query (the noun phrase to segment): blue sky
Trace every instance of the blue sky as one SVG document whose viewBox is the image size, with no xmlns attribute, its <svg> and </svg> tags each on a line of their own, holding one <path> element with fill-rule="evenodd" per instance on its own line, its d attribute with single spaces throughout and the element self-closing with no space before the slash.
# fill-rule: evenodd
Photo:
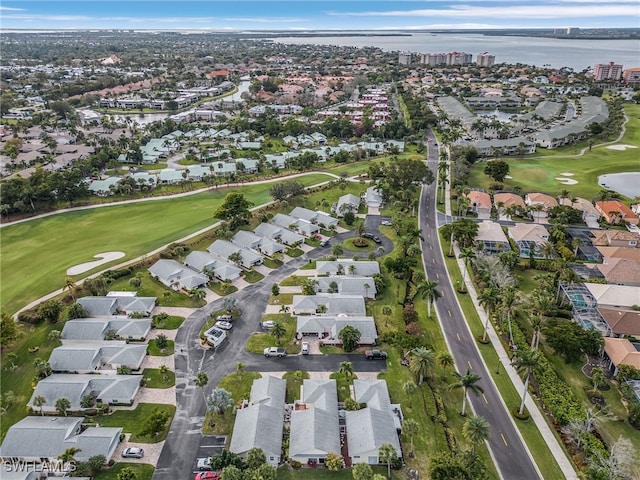
<svg viewBox="0 0 640 480">
<path fill-rule="evenodd" d="M 142 0 L 26 1 L 2 0 L 0 7 L 0 29 L 85 29 L 108 28 L 133 29 L 248 30 L 301 30 L 408 29 L 566 27 L 640 27 L 640 0 L 512 0 L 384 1 L 378 0 L 332 1 L 299 0 L 277 1 L 266 0 L 258 1 L 233 0 L 219 1 Z"/>
</svg>

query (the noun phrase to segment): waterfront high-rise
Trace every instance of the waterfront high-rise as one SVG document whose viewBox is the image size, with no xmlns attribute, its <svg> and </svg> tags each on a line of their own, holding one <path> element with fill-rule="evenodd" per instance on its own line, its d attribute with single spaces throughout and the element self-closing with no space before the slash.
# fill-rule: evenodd
<svg viewBox="0 0 640 480">
<path fill-rule="evenodd" d="M 621 79 L 623 70 L 623 66 L 618 64 L 614 64 L 614 62 L 610 62 L 606 64 L 596 64 L 594 67 L 594 80 L 597 81 L 616 80 L 616 81 Z"/>
</svg>

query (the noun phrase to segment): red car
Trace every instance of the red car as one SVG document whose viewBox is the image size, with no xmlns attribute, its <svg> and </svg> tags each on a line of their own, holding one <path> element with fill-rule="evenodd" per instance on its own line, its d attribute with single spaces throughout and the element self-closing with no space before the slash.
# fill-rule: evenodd
<svg viewBox="0 0 640 480">
<path fill-rule="evenodd" d="M 195 480 L 219 480 L 221 475 L 219 471 L 206 471 L 208 472 L 203 472 L 195 474 Z"/>
</svg>

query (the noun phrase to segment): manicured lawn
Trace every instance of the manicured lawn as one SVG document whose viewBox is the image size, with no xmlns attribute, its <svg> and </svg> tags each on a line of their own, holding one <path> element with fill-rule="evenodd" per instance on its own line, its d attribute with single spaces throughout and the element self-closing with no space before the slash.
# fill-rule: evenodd
<svg viewBox="0 0 640 480">
<path fill-rule="evenodd" d="M 139 297 L 157 297 L 157 305 L 164 306 L 195 308 L 203 307 L 206 304 L 206 300 L 198 300 L 184 293 L 175 291 L 168 288 L 150 275 L 146 269 L 137 269 L 128 276 L 120 278 L 113 283 L 109 285 L 109 290 L 118 291 L 136 291 Z M 130 285 L 129 280 L 135 276 L 136 272 L 142 272 L 142 282 L 140 287 L 136 288 Z"/>
<path fill-rule="evenodd" d="M 269 300 L 269 304 L 273 304 L 288 305 L 292 304 L 294 294 L 292 293 L 280 293 L 277 297 L 272 295 Z"/>
<path fill-rule="evenodd" d="M 286 391 L 286 403 L 294 403 L 295 401 L 300 399 L 300 389 L 303 383 L 304 379 L 310 378 L 309 373 L 301 371 L 294 372 L 287 372 L 283 375 L 283 379 L 287 380 Z"/>
<path fill-rule="evenodd" d="M 145 380 L 145 386 L 149 388 L 167 388 L 171 387 L 175 385 L 175 372 L 169 371 L 163 375 L 160 371 L 160 369 L 154 369 L 148 368 L 143 371 L 142 375 Z"/>
<path fill-rule="evenodd" d="M 545 151 L 543 156 L 537 155 L 523 159 L 503 158 L 509 163 L 511 179 L 506 179 L 504 183 L 505 189 L 511 189 L 518 184 L 524 192 L 542 192 L 557 195 L 566 188 L 572 196 L 594 199 L 602 188 L 598 184 L 598 176 L 607 173 L 638 171 L 638 149 L 615 150 L 604 147 L 593 147 L 591 152 L 587 151 L 583 156 L 574 156 L 572 147 L 557 150 Z M 625 104 L 625 110 L 630 118 L 625 135 L 619 143 L 640 147 L 640 105 Z M 494 181 L 483 173 L 484 163 L 480 162 L 473 168 L 469 181 L 469 186 L 487 188 Z M 564 185 L 554 178 L 566 172 L 575 174 L 570 178 L 577 181 L 577 185 Z"/>
<path fill-rule="evenodd" d="M 227 285 L 223 283 L 219 282 L 211 282 L 209 285 L 210 289 L 219 295 L 224 296 L 229 295 L 239 290 L 236 286 L 229 284 Z"/>
<path fill-rule="evenodd" d="M 150 339 L 148 346 L 148 354 L 154 356 L 168 356 L 173 355 L 174 351 L 174 340 L 167 340 L 167 345 L 164 349 L 160 349 L 157 345 L 155 339 Z"/>
<path fill-rule="evenodd" d="M 276 480 L 353 480 L 352 469 L 344 469 L 337 472 L 328 471 L 325 467 L 319 466 L 316 468 L 302 468 L 298 470 L 294 470 L 285 465 L 278 468 Z M 407 479 L 405 472 L 397 471 L 392 470 L 392 480 Z M 386 479 L 387 470 L 385 466 L 377 467 L 373 467 L 374 474 L 384 475 Z"/>
<path fill-rule="evenodd" d="M 118 462 L 108 469 L 100 471 L 93 476 L 93 480 L 117 480 L 119 474 L 124 467 L 129 467 L 136 473 L 136 480 L 151 480 L 155 469 L 152 465 L 139 463 L 124 463 Z"/>
<path fill-rule="evenodd" d="M 110 263 L 113 265 L 144 254 L 215 223 L 212 213 L 230 192 L 240 192 L 257 206 L 271 200 L 269 193 L 270 183 L 212 190 L 183 198 L 164 198 L 160 200 L 123 205 L 111 205 L 106 207 L 60 214 L 2 228 L 2 248 L 0 252 L 0 265 L 3 275 L 0 303 L 3 309 L 12 313 L 36 298 L 62 287 L 68 267 L 92 260 L 97 253 L 113 251 L 123 251 L 126 257 Z M 328 177 L 323 174 L 310 174 L 297 179 L 306 186 L 325 181 Z M 75 277 L 76 280 L 108 267 L 108 263 Z"/>
<path fill-rule="evenodd" d="M 256 372 L 251 372 L 241 371 L 224 377 L 219 383 L 217 388 L 222 388 L 230 392 L 236 406 L 240 405 L 241 401 L 249 398 L 252 384 L 255 379 L 261 378 L 260 374 Z M 235 410 L 231 408 L 221 415 L 215 412 L 207 412 L 203 424 L 203 434 L 231 435 L 233 430 L 233 425 L 235 418 Z"/>
<path fill-rule="evenodd" d="M 172 405 L 140 403 L 135 410 L 118 410 L 108 415 L 103 415 L 92 417 L 94 422 L 99 424 L 104 427 L 123 427 L 123 432 L 132 434 L 130 441 L 134 442 L 151 443 L 155 443 L 165 439 L 168 432 L 171 421 L 175 413 L 176 407 Z M 138 433 L 144 426 L 145 422 L 153 413 L 157 409 L 168 412 L 171 416 L 164 430 L 154 438 L 146 437 L 141 437 Z"/>
<path fill-rule="evenodd" d="M 281 322 L 286 328 L 286 335 L 280 339 L 280 346 L 284 348 L 290 354 L 300 353 L 300 346 L 298 342 L 294 343 L 296 328 L 296 319 L 288 314 L 267 314 L 263 316 L 262 321 L 272 320 Z M 263 333 L 257 333 L 252 335 L 247 342 L 245 346 L 246 350 L 252 353 L 262 354 L 265 348 L 270 347 L 277 346 L 276 339 L 268 330 Z"/>
<path fill-rule="evenodd" d="M 168 316 L 167 320 L 161 321 L 156 321 L 155 328 L 161 329 L 172 330 L 177 329 L 181 326 L 185 319 L 184 317 L 178 316 Z M 154 316 L 154 319 L 158 316 Z"/>
<path fill-rule="evenodd" d="M 266 267 L 273 269 L 279 268 L 282 265 L 282 261 L 269 258 L 265 257 L 263 262 Z"/>
<path fill-rule="evenodd" d="M 338 372 L 335 372 L 330 375 L 330 379 L 335 379 L 337 388 L 338 398 L 338 402 L 344 402 L 346 398 L 351 397 L 350 390 L 350 386 L 353 385 L 353 380 L 358 378 L 355 376 L 348 378 L 344 375 Z"/>
<path fill-rule="evenodd" d="M 358 252 L 366 252 L 373 251 L 377 245 L 372 241 L 374 240 L 363 239 L 367 245 L 365 246 L 358 246 L 354 245 L 354 241 L 357 238 L 349 238 L 344 241 L 344 246 L 346 249 Z"/>
<path fill-rule="evenodd" d="M 303 255 L 304 251 L 299 248 L 290 248 L 286 250 L 286 253 L 289 257 L 296 258 L 302 255 Z"/>
<path fill-rule="evenodd" d="M 263 279 L 264 275 L 254 270 L 249 270 L 251 271 L 246 271 L 243 276 L 244 280 L 248 282 L 249 283 L 255 283 Z"/>
</svg>

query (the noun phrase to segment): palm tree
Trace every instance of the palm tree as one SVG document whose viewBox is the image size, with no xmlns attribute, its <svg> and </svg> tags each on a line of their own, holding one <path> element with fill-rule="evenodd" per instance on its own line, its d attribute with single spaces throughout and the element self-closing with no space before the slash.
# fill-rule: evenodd
<svg viewBox="0 0 640 480">
<path fill-rule="evenodd" d="M 209 379 L 207 374 L 203 371 L 199 371 L 196 376 L 194 380 L 194 385 L 202 389 L 203 397 L 205 400 L 205 405 L 206 403 L 206 396 L 204 391 L 204 387 L 208 384 Z"/>
<path fill-rule="evenodd" d="M 461 415 L 465 417 L 466 407 L 466 402 L 467 392 L 470 391 L 477 395 L 483 393 L 483 389 L 476 383 L 482 378 L 477 373 L 473 372 L 468 368 L 465 375 L 461 375 L 457 372 L 454 372 L 454 376 L 458 379 L 458 382 L 454 383 L 449 386 L 449 390 L 453 390 L 461 388 L 463 389 L 463 394 Z"/>
<path fill-rule="evenodd" d="M 351 362 L 345 361 L 344 361 L 340 363 L 339 373 L 344 376 L 347 381 L 351 379 L 354 374 L 353 366 Z"/>
<path fill-rule="evenodd" d="M 164 364 L 160 366 L 159 371 L 163 377 L 164 380 L 166 381 L 168 377 L 169 368 Z"/>
<path fill-rule="evenodd" d="M 483 306 L 486 312 L 487 320 L 486 318 L 482 340 L 484 342 L 486 341 L 487 333 L 492 309 L 495 307 L 499 300 L 499 290 L 494 287 L 489 287 L 482 290 L 482 291 L 478 297 L 478 301 L 481 306 Z"/>
<path fill-rule="evenodd" d="M 414 298 L 417 296 L 422 296 L 427 301 L 428 311 L 428 316 L 431 317 L 431 307 L 434 301 L 442 294 L 437 290 L 438 282 L 429 280 L 427 279 L 422 282 L 416 286 L 416 292 Z"/>
<path fill-rule="evenodd" d="M 462 288 L 465 289 L 467 268 L 468 268 L 468 262 L 474 258 L 475 258 L 475 253 L 473 249 L 468 247 L 462 249 L 459 255 L 459 258 L 463 259 L 464 263 L 463 275 L 462 284 Z"/>
<path fill-rule="evenodd" d="M 413 375 L 418 378 L 418 385 L 421 385 L 425 376 L 429 375 L 434 363 L 434 352 L 426 347 L 415 347 L 410 353 L 409 367 Z"/>
<path fill-rule="evenodd" d="M 280 322 L 279 321 L 275 321 L 271 330 L 271 335 L 275 337 L 276 338 L 276 342 L 279 347 L 281 339 L 282 338 L 287 334 L 287 332 L 286 327 Z"/>
<path fill-rule="evenodd" d="M 411 444 L 411 455 L 413 455 L 414 447 L 413 439 L 415 435 L 419 433 L 419 426 L 418 422 L 411 418 L 408 418 L 403 421 L 402 427 L 403 433 L 408 436 L 409 436 Z"/>
<path fill-rule="evenodd" d="M 60 460 L 64 462 L 69 462 L 67 463 L 75 462 L 75 454 L 80 453 L 78 452 L 83 451 L 79 448 L 74 447 L 70 447 L 65 450 L 58 458 L 58 460 Z"/>
<path fill-rule="evenodd" d="M 382 313 L 385 317 L 385 326 L 389 325 L 388 324 L 388 319 L 392 314 L 392 310 L 390 306 L 386 305 L 384 306 L 383 306 L 381 311 Z"/>
<path fill-rule="evenodd" d="M 446 369 L 454 365 L 454 359 L 450 352 L 446 351 L 441 351 L 437 356 L 437 360 L 443 370 L 442 374 L 442 378 L 445 379 L 446 377 Z"/>
<path fill-rule="evenodd" d="M 594 391 L 597 391 L 599 387 L 603 385 L 605 382 L 605 376 L 604 371 L 601 367 L 596 367 L 592 369 L 592 379 L 593 387 Z"/>
<path fill-rule="evenodd" d="M 394 447 L 390 444 L 384 444 L 379 447 L 378 455 L 381 463 L 386 463 L 388 471 L 387 478 L 390 479 L 390 466 L 393 461 L 397 458 L 397 453 Z"/>
<path fill-rule="evenodd" d="M 204 299 L 206 296 L 206 292 L 202 289 L 192 289 L 189 293 L 191 294 L 192 298 L 199 301 Z"/>
<path fill-rule="evenodd" d="M 71 407 L 71 403 L 69 399 L 65 397 L 61 397 L 56 401 L 55 405 L 56 411 L 57 409 L 58 414 L 62 415 L 66 417 L 68 412 Z"/>
<path fill-rule="evenodd" d="M 501 306 L 507 318 L 509 333 L 509 339 L 511 344 L 513 344 L 513 336 L 511 322 L 512 317 L 516 307 L 519 302 L 519 298 L 516 290 L 512 287 L 508 287 L 503 290 L 501 300 L 500 299 Z"/>
<path fill-rule="evenodd" d="M 334 244 L 332 248 L 332 254 L 338 257 L 342 256 L 344 253 L 344 249 L 342 245 L 340 244 Z"/>
<path fill-rule="evenodd" d="M 463 426 L 463 434 L 466 439 L 472 443 L 472 453 L 475 455 L 477 445 L 485 441 L 489 438 L 490 426 L 485 418 L 481 416 L 471 415 L 465 422 Z"/>
<path fill-rule="evenodd" d="M 417 388 L 416 383 L 410 380 L 403 383 L 402 388 L 405 394 L 407 395 L 408 399 L 408 404 L 409 408 L 412 408 L 412 401 L 411 399 L 412 395 L 416 392 Z"/>
<path fill-rule="evenodd" d="M 42 416 L 44 415 L 43 408 L 43 407 L 46 403 L 46 398 L 42 395 L 38 395 L 34 397 L 33 402 L 33 406 L 39 408 Z"/>
<path fill-rule="evenodd" d="M 526 396 L 530 379 L 532 372 L 539 362 L 540 358 L 539 350 L 518 350 L 515 355 L 515 359 L 512 364 L 518 372 L 526 371 L 526 374 L 522 397 L 521 405 L 518 413 L 522 416 L 524 412 Z"/>
<path fill-rule="evenodd" d="M 73 302 L 75 302 L 75 293 L 77 289 L 77 285 L 73 281 L 72 277 L 68 276 L 66 277 L 65 278 L 65 283 L 63 287 L 63 291 L 68 290 L 71 294 Z"/>
</svg>

